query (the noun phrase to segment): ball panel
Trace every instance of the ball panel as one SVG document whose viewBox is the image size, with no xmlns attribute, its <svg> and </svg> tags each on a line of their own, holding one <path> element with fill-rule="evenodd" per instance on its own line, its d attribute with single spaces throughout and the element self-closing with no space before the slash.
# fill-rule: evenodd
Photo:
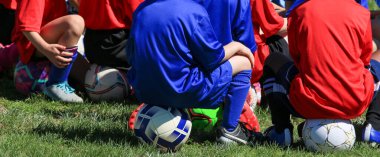
<svg viewBox="0 0 380 157">
<path fill-rule="evenodd" d="M 22 62 L 18 62 L 15 68 L 14 75 L 14 84 L 17 91 L 23 94 L 28 95 L 32 93 L 37 93 L 42 92 L 48 79 L 48 75 L 50 67 L 50 65 L 49 61 L 32 62 L 32 61 L 27 64 L 23 64 Z"/>
<path fill-rule="evenodd" d="M 188 114 L 180 110 L 174 108 L 153 106 L 144 104 L 144 105 L 138 113 L 134 131 L 136 136 L 142 141 L 146 143 L 151 143 L 157 146 L 163 150 L 177 150 L 180 146 L 186 142 L 190 134 L 191 126 L 192 126 L 190 120 L 185 118 L 188 118 Z"/>
<path fill-rule="evenodd" d="M 86 92 L 92 100 L 97 101 L 103 100 L 107 100 L 122 101 L 129 95 L 131 88 L 127 80 L 125 72 L 117 69 L 104 66 L 101 66 L 94 64 L 89 68 L 91 69 L 86 73 L 85 80 L 85 85 Z"/>
<path fill-rule="evenodd" d="M 355 135 L 355 131 L 354 127 L 349 120 L 331 119 L 310 119 L 306 121 L 302 133 L 303 140 L 305 144 L 306 148 L 312 151 L 320 151 L 324 152 L 336 150 L 345 150 L 350 149 L 354 146 L 356 136 Z"/>
</svg>

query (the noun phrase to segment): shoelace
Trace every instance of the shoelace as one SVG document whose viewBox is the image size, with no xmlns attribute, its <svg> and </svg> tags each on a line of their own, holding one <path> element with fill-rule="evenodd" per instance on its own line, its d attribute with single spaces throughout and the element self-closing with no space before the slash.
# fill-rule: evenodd
<svg viewBox="0 0 380 157">
<path fill-rule="evenodd" d="M 61 89 L 67 94 L 74 93 L 75 91 L 73 88 L 66 83 L 60 83 L 62 84 L 58 84 L 57 87 Z"/>
</svg>

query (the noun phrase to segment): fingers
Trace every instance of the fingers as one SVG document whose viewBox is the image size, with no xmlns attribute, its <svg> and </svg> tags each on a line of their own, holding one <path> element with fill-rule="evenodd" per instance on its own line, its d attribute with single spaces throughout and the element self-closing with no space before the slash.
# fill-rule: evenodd
<svg viewBox="0 0 380 157">
<path fill-rule="evenodd" d="M 63 51 L 67 48 L 65 46 L 57 44 L 52 44 L 52 46 L 53 46 L 60 51 Z"/>
<path fill-rule="evenodd" d="M 55 59 L 59 62 L 63 63 L 64 64 L 70 64 L 72 60 L 72 58 L 68 58 L 61 56 L 56 56 Z"/>
<path fill-rule="evenodd" d="M 73 55 L 73 53 L 71 52 L 62 51 L 60 54 L 60 56 L 68 58 L 71 58 Z"/>
<path fill-rule="evenodd" d="M 251 68 L 254 69 L 254 57 L 252 53 L 249 58 L 249 59 L 251 63 Z"/>
<path fill-rule="evenodd" d="M 60 68 L 64 68 L 70 64 L 72 60 L 71 58 L 66 58 L 58 55 L 54 57 L 51 61 L 56 67 Z"/>
</svg>

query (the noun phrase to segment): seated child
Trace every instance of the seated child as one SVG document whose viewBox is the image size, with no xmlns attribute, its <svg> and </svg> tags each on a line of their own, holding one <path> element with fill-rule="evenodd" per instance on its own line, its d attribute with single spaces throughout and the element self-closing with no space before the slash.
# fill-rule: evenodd
<svg viewBox="0 0 380 157">
<path fill-rule="evenodd" d="M 141 101 L 153 105 L 174 107 L 179 108 L 215 108 L 224 102 L 225 108 L 223 118 L 222 127 L 217 140 L 223 143 L 240 143 L 245 144 L 249 142 L 250 135 L 238 122 L 250 84 L 251 70 L 254 60 L 251 50 L 238 42 L 231 42 L 224 46 L 219 42 L 214 31 L 207 12 L 205 8 L 192 0 L 147 0 L 140 5 L 134 13 L 130 37 L 126 47 L 128 62 L 132 65 L 131 69 L 128 73 L 128 77 L 130 84 L 134 87 L 136 96 Z"/>
<path fill-rule="evenodd" d="M 269 0 L 250 0 L 252 11 L 252 22 L 254 26 L 254 34 L 255 40 L 257 44 L 257 51 L 254 55 L 255 59 L 255 65 L 253 70 L 253 74 L 251 80 L 252 83 L 259 82 L 263 74 L 264 63 L 266 59 L 270 53 L 280 53 L 290 57 L 287 43 L 283 37 L 287 35 L 287 20 L 283 18 L 278 14 L 276 12 L 272 4 Z"/>
<path fill-rule="evenodd" d="M 116 0 L 79 0 L 79 15 L 83 17 L 86 29 L 83 41 L 86 57 L 90 63 L 124 69 L 128 68 L 129 66 L 126 60 L 125 52 L 125 48 L 129 33 L 132 21 L 132 14 L 134 11 L 143 0 L 122 0 L 124 1 Z"/>
<path fill-rule="evenodd" d="M 49 75 L 49 79 L 43 92 L 49 97 L 54 100 L 69 102 L 83 102 L 82 98 L 75 94 L 74 89 L 68 85 L 67 80 L 71 67 L 77 56 L 77 49 L 76 45 L 84 29 L 84 23 L 82 18 L 77 15 L 67 15 L 66 6 L 65 1 L 45 0 L 19 0 L 16 15 L 16 19 L 15 30 L 12 38 L 15 43 L 20 54 L 20 59 L 22 63 L 27 65 L 30 62 L 36 62 L 47 59 L 51 62 L 51 66 Z"/>
<path fill-rule="evenodd" d="M 370 104 L 372 100 L 377 102 L 380 95 L 373 92 L 379 89 L 374 87 L 374 83 L 378 83 L 380 63 L 380 57 L 373 56 L 371 61 L 372 49 L 372 37 L 370 15 L 369 11 L 355 2 L 346 0 L 323 1 L 319 0 L 310 0 L 301 2 L 297 2 L 290 8 L 288 29 L 289 49 L 293 61 L 278 53 L 271 53 L 268 57 L 266 63 L 269 67 L 268 73 L 273 73 L 273 76 L 265 78 L 264 85 L 265 94 L 269 97 L 269 107 L 271 111 L 273 126 L 267 129 L 266 137 L 282 146 L 289 146 L 292 142 L 292 136 L 293 126 L 290 121 L 290 114 L 307 119 L 352 119 L 358 117 L 369 107 L 367 115 L 366 129 L 370 129 L 367 140 L 379 142 L 380 140 L 375 138 L 380 134 L 380 125 L 378 120 L 380 116 L 380 110 L 379 105 L 374 103 Z"/>
</svg>

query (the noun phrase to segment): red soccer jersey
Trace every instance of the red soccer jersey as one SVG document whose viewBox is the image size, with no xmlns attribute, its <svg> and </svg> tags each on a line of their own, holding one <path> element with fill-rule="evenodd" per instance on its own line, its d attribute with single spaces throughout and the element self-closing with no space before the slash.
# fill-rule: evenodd
<svg viewBox="0 0 380 157">
<path fill-rule="evenodd" d="M 66 5 L 64 0 L 17 0 L 18 4 L 16 12 L 16 20 L 15 27 L 12 38 L 14 42 L 15 42 L 20 53 L 20 58 L 23 63 L 28 63 L 35 50 L 35 49 L 31 42 L 23 35 L 22 31 L 31 31 L 39 33 L 42 27 L 49 22 L 55 19 L 67 14 Z"/>
<path fill-rule="evenodd" d="M 352 0 L 309 0 L 291 12 L 288 19 L 289 23 L 288 27 L 289 49 L 292 57 L 299 72 L 291 83 L 289 98 L 291 103 L 297 112 L 306 118 L 350 119 L 355 118 L 360 115 L 365 111 L 372 99 L 374 91 L 374 84 L 373 77 L 370 72 L 365 66 L 369 65 L 372 52 L 372 39 L 370 15 L 369 11 Z"/>
<path fill-rule="evenodd" d="M 0 4 L 1 4 L 5 7 L 12 10 L 16 10 L 17 4 L 16 0 L 0 0 Z"/>
<path fill-rule="evenodd" d="M 254 55 L 255 59 L 255 65 L 252 73 L 251 82 L 253 83 L 259 80 L 263 73 L 263 65 L 265 60 L 269 54 L 269 47 L 265 43 L 267 38 L 275 34 L 283 27 L 284 21 L 282 17 L 278 15 L 274 8 L 272 4 L 269 0 L 251 0 L 252 15 L 252 19 L 254 27 L 254 34 L 257 45 L 257 51 Z M 260 29 L 262 30 L 263 34 L 260 34 Z"/>
<path fill-rule="evenodd" d="M 86 28 L 97 30 L 123 29 L 130 29 L 132 22 L 132 15 L 134 11 L 143 0 L 80 0 L 79 14 L 84 18 L 85 22 Z"/>
</svg>

